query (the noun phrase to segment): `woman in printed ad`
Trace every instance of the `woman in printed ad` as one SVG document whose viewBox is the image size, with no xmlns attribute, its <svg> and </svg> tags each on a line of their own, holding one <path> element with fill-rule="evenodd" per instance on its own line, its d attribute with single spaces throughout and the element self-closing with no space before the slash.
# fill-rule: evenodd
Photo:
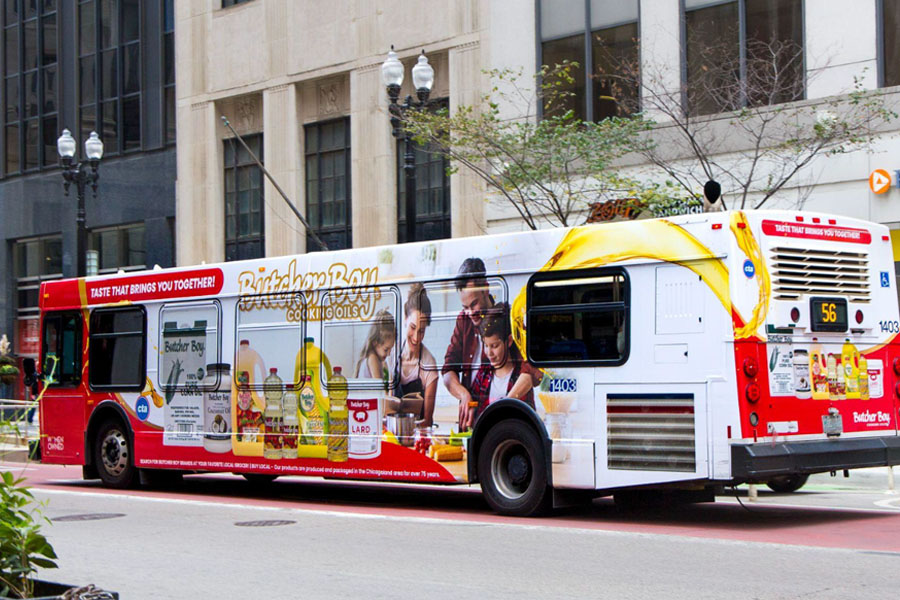
<svg viewBox="0 0 900 600">
<path fill-rule="evenodd" d="M 420 394 L 424 399 L 423 408 L 417 416 L 419 426 L 430 427 L 433 423 L 433 418 L 438 379 L 438 375 L 435 358 L 423 342 L 426 330 L 431 323 L 432 306 L 426 291 L 421 283 L 415 283 L 410 288 L 404 308 L 404 317 L 406 321 L 405 335 L 400 355 L 400 367 L 398 395 L 402 397 L 413 394 Z"/>
</svg>

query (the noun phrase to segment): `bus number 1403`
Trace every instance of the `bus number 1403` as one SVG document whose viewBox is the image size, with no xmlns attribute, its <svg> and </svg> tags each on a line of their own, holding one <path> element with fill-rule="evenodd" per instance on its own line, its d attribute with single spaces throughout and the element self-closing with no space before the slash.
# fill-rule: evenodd
<svg viewBox="0 0 900 600">
<path fill-rule="evenodd" d="M 883 320 L 879 322 L 881 331 L 889 333 L 896 333 L 900 332 L 900 323 L 896 320 Z"/>
</svg>

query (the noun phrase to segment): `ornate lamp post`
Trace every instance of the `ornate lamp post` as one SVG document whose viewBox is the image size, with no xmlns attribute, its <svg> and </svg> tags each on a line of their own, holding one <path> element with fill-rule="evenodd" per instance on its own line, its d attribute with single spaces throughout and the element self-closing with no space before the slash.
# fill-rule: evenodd
<svg viewBox="0 0 900 600">
<path fill-rule="evenodd" d="M 415 241 L 416 204 L 415 192 L 416 186 L 415 157 L 412 137 L 404 125 L 408 112 L 412 110 L 420 110 L 428 105 L 428 100 L 434 81 L 434 70 L 429 64 L 423 50 L 416 65 L 412 69 L 412 77 L 417 99 L 408 94 L 402 104 L 398 103 L 401 87 L 404 77 L 404 68 L 392 46 L 387 58 L 382 66 L 382 77 L 390 102 L 389 110 L 393 136 L 398 139 L 403 139 L 405 144 L 404 168 L 405 180 L 405 192 L 406 242 Z"/>
<path fill-rule="evenodd" d="M 77 232 L 77 277 L 84 277 L 86 273 L 86 249 L 85 190 L 86 185 L 90 184 L 95 199 L 97 194 L 97 183 L 99 178 L 98 167 L 103 154 L 103 144 L 95 131 L 91 132 L 89 137 L 84 144 L 84 154 L 91 169 L 89 173 L 84 162 L 74 162 L 77 144 L 68 129 L 64 129 L 57 141 L 57 148 L 63 170 L 65 196 L 69 196 L 69 187 L 73 182 L 76 186 L 78 203 L 76 220 Z"/>
</svg>

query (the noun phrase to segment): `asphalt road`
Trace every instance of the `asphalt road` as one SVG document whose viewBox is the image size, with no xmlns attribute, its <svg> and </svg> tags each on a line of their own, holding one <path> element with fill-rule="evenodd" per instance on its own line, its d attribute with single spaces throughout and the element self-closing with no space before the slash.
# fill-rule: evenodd
<svg viewBox="0 0 900 600">
<path fill-rule="evenodd" d="M 0 468 L 25 469 L 37 497 L 48 502 L 45 512 L 54 522 L 45 530 L 60 556 L 60 570 L 42 574 L 46 579 L 81 584 L 90 582 L 119 592 L 125 598 L 641 598 L 660 596 L 667 598 L 895 598 L 900 554 L 900 502 L 884 488 L 881 474 L 847 480 L 817 476 L 799 493 L 781 496 L 760 490 L 757 501 L 751 503 L 744 490 L 719 502 L 621 513 L 608 498 L 543 519 L 512 519 L 493 516 L 475 489 L 353 484 L 289 478 L 262 489 L 233 476 L 190 476 L 176 489 L 113 491 L 80 480 L 80 468 L 18 464 Z"/>
</svg>

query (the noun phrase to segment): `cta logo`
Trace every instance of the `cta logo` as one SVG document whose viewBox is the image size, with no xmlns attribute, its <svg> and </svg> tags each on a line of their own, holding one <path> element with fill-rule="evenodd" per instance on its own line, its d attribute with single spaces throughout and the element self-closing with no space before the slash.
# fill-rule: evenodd
<svg viewBox="0 0 900 600">
<path fill-rule="evenodd" d="M 868 411 L 862 413 L 854 412 L 853 415 L 853 422 L 859 424 L 886 424 L 890 423 L 890 413 L 879 411 L 873 412 L 866 410 Z"/>
<path fill-rule="evenodd" d="M 145 396 L 140 396 L 136 402 L 135 411 L 137 416 L 139 420 L 144 421 L 148 419 L 150 410 L 149 402 Z"/>
<path fill-rule="evenodd" d="M 755 268 L 754 263 L 748 259 L 743 262 L 743 272 L 747 278 L 753 278 L 755 274 Z"/>
</svg>

